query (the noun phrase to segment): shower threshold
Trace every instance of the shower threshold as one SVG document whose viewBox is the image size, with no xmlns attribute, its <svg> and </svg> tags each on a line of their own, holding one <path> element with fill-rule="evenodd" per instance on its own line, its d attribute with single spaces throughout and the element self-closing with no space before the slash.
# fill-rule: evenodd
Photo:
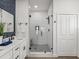
<svg viewBox="0 0 79 59">
<path fill-rule="evenodd" d="M 45 52 L 32 52 L 30 51 L 29 57 L 53 57 L 53 53 L 51 52 L 43 53 Z"/>
<path fill-rule="evenodd" d="M 33 44 L 30 49 L 31 52 L 39 52 L 44 53 L 51 52 L 51 51 L 48 45 L 41 45 Z"/>
</svg>

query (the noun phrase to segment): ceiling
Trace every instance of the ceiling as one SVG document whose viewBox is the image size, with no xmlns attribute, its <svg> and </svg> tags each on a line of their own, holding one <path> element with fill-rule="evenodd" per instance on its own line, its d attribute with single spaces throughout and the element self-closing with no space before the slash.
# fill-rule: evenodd
<svg viewBox="0 0 79 59">
<path fill-rule="evenodd" d="M 47 11 L 52 0 L 30 0 L 30 10 L 35 11 Z M 34 8 L 35 5 L 38 5 L 38 8 Z"/>
</svg>

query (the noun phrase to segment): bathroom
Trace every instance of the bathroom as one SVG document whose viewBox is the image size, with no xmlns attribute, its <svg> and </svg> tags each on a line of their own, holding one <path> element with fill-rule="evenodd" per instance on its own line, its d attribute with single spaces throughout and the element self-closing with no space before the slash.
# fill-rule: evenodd
<svg viewBox="0 0 79 59">
<path fill-rule="evenodd" d="M 79 57 L 79 36 L 78 38 L 79 32 L 79 7 L 79 1 L 77 0 L 1 0 L 0 3 L 0 59 L 42 59 L 40 58 L 49 59 L 74 59 L 78 57 Z"/>
</svg>

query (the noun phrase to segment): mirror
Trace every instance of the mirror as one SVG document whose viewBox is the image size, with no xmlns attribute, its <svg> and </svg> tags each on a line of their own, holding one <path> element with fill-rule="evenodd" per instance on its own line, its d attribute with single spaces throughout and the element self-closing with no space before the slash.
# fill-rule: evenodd
<svg viewBox="0 0 79 59">
<path fill-rule="evenodd" d="M 14 15 L 12 15 L 12 14 L 8 12 L 3 9 L 0 8 L 0 23 L 3 23 L 4 25 L 4 35 L 9 36 L 15 35 L 14 34 Z"/>
<path fill-rule="evenodd" d="M 14 34 L 15 34 L 15 5 L 16 1 L 15 3 L 16 0 L 1 0 L 0 3 L 0 22 L 1 22 L 5 25 L 4 28 L 4 34 L 8 36 L 10 36 Z"/>
</svg>

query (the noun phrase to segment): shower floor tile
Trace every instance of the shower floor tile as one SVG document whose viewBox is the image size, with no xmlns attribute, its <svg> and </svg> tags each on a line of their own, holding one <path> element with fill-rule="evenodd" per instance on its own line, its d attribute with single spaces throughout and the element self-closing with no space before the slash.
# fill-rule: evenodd
<svg viewBox="0 0 79 59">
<path fill-rule="evenodd" d="M 48 45 L 38 45 L 34 44 L 33 46 L 32 44 L 30 51 L 33 52 L 51 52 L 51 51 Z"/>
</svg>

